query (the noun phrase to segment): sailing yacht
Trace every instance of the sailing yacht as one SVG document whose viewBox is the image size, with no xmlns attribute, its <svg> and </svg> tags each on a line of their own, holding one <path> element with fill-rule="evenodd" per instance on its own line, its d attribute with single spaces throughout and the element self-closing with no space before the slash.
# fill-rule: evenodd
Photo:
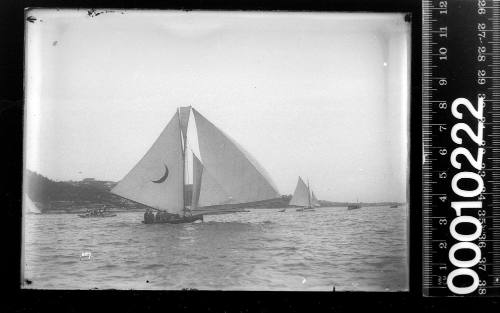
<svg viewBox="0 0 500 313">
<path fill-rule="evenodd" d="M 311 189 L 311 197 L 312 205 L 315 207 L 319 207 L 322 205 L 319 202 L 319 201 L 316 197 L 313 191 Z"/>
<path fill-rule="evenodd" d="M 31 214 L 39 214 L 43 213 L 41 211 L 34 203 L 25 192 L 24 194 L 24 200 L 25 212 Z"/>
<path fill-rule="evenodd" d="M 358 201 L 354 204 L 352 204 L 348 205 L 347 209 L 349 210 L 360 209 L 361 207 L 361 206 L 358 199 L 356 200 Z"/>
<path fill-rule="evenodd" d="M 111 191 L 114 194 L 144 205 L 150 209 L 160 211 L 163 219 L 145 219 L 144 223 L 183 223 L 203 220 L 203 215 L 235 212 L 231 205 L 278 198 L 279 194 L 276 187 L 266 172 L 247 151 L 193 108 L 189 106 L 179 108 L 157 139 L 143 157 Z M 188 138 L 187 131 L 192 110 L 197 133 L 200 156 L 195 155 L 191 150 L 187 149 Z M 188 155 L 192 160 L 192 175 L 188 175 L 187 166 Z M 187 179 L 192 180 L 192 193 L 186 192 L 186 183 Z"/>
<path fill-rule="evenodd" d="M 289 205 L 301 207 L 295 211 L 314 211 L 314 207 L 319 206 L 319 202 L 314 195 L 314 193 L 311 193 L 308 182 L 307 186 L 300 176 L 299 177 L 298 182 L 292 198 L 289 203 Z"/>
</svg>

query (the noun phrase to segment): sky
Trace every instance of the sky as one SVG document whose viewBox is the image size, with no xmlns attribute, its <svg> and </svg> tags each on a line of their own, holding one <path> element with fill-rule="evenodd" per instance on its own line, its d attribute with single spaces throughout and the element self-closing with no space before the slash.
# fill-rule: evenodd
<svg viewBox="0 0 500 313">
<path fill-rule="evenodd" d="M 404 21 L 404 14 L 358 13 L 335 13 L 156 11 L 131 10 L 111 12 L 90 17 L 85 10 L 39 10 L 26 13 L 37 18 L 34 23 L 27 22 L 26 41 L 26 83 L 25 163 L 27 168 L 55 180 L 78 180 L 88 177 L 97 179 L 119 181 L 138 162 L 166 125 L 179 106 L 192 106 L 251 153 L 268 172 L 282 194 L 292 194 L 299 176 L 307 180 L 319 199 L 335 201 L 407 201 L 410 25 Z"/>
</svg>

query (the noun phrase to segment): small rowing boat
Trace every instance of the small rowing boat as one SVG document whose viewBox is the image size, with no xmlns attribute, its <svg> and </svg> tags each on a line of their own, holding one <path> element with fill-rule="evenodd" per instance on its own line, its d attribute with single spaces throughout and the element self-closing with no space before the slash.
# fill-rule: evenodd
<svg viewBox="0 0 500 313">
<path fill-rule="evenodd" d="M 362 207 L 360 203 L 359 204 L 359 200 L 357 200 L 357 203 L 353 204 L 349 204 L 347 208 L 347 210 L 351 210 L 360 209 Z"/>
<path fill-rule="evenodd" d="M 113 217 L 117 216 L 117 214 L 109 213 L 103 214 L 99 214 L 95 215 L 86 213 L 87 214 L 78 214 L 79 217 L 84 218 L 98 218 Z"/>
</svg>

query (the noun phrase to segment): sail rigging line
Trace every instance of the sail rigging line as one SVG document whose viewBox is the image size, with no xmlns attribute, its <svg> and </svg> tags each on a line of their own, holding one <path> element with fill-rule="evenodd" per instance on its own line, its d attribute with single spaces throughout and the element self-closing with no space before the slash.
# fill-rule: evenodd
<svg viewBox="0 0 500 313">
<path fill-rule="evenodd" d="M 144 206 L 150 209 L 158 211 L 162 211 L 161 209 L 150 206 L 147 205 L 133 200 L 128 198 L 121 195 L 120 195 L 113 193 L 113 195 L 115 195 L 119 197 L 132 202 L 139 205 Z M 110 202 L 108 202 L 111 204 L 114 204 Z M 167 213 L 172 214 L 172 213 L 167 212 Z"/>
</svg>

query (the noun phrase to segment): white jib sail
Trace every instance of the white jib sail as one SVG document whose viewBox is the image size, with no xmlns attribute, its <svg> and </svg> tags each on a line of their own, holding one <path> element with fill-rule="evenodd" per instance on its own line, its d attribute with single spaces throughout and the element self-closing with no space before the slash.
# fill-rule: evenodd
<svg viewBox="0 0 500 313">
<path fill-rule="evenodd" d="M 233 198 L 229 196 L 227 192 L 223 188 L 216 180 L 212 174 L 205 168 L 204 169 L 203 176 L 201 182 L 200 194 L 199 198 L 198 207 L 202 207 L 215 205 L 219 205 L 231 203 L 234 203 Z"/>
<path fill-rule="evenodd" d="M 204 176 L 200 193 L 200 205 L 211 205 L 227 203 L 244 203 L 270 199 L 280 197 L 277 189 L 263 168 L 240 146 L 204 117 L 200 113 L 193 109 L 197 131 L 199 148 L 204 168 Z M 209 178 L 204 179 L 207 172 L 213 179 L 226 193 L 226 201 L 217 198 L 218 203 L 209 203 L 215 201 L 203 201 L 205 192 L 203 183 L 209 184 Z M 211 195 L 207 190 L 207 197 Z M 214 188 L 211 184 L 209 187 Z"/>
<path fill-rule="evenodd" d="M 179 114 L 177 111 L 176 113 L 151 147 L 143 157 L 134 167 L 111 191 L 113 193 L 128 199 L 156 208 L 168 211 L 169 213 L 182 214 L 184 205 L 183 193 L 184 187 L 183 170 L 184 172 L 184 163 Z"/>
<path fill-rule="evenodd" d="M 200 160 L 193 154 L 193 193 L 192 197 L 193 209 L 214 205 L 225 204 L 231 202 L 231 199 L 223 189 L 208 171 L 204 167 Z"/>
<path fill-rule="evenodd" d="M 309 189 L 300 176 L 294 193 L 292 199 L 291 199 L 289 204 L 292 205 L 304 207 L 309 207 L 310 205 L 310 200 Z"/>
</svg>

